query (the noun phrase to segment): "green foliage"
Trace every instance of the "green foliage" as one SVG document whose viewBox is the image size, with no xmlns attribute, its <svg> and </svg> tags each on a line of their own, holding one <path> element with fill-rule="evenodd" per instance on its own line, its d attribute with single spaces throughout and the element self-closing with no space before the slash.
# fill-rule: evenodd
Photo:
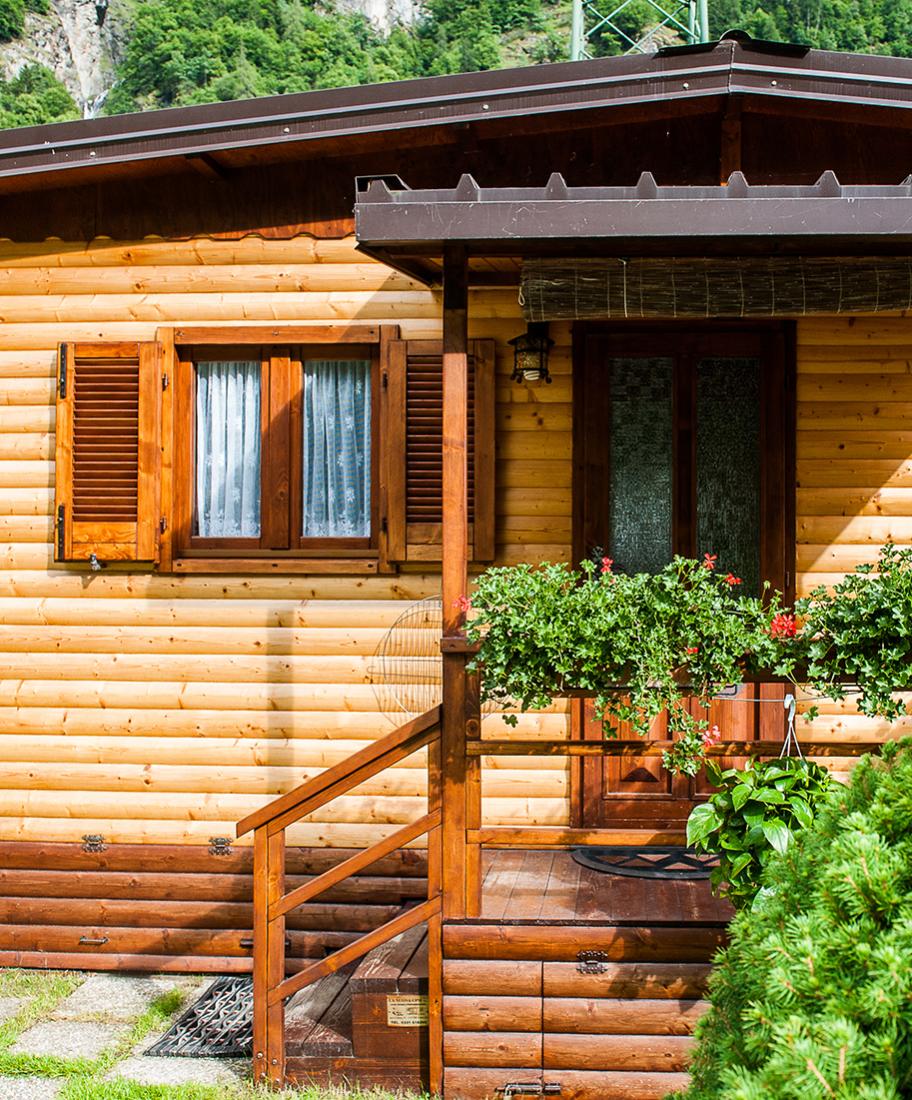
<svg viewBox="0 0 912 1100">
<path fill-rule="evenodd" d="M 78 108 L 66 89 L 49 70 L 39 65 L 32 65 L 24 68 L 16 77 L 9 81 L 0 81 L 0 128 L 37 125 L 49 122 L 64 121 L 80 117 Z"/>
<path fill-rule="evenodd" d="M 899 1100 L 912 1094 L 912 740 L 884 747 L 883 759 L 864 758 L 855 769 L 849 787 L 837 787 L 821 805 L 813 823 L 796 834 L 784 852 L 769 856 L 762 878 L 764 888 L 753 907 L 739 912 L 731 926 L 731 945 L 720 954 L 710 982 L 711 1010 L 700 1024 L 688 1100 Z"/>
<path fill-rule="evenodd" d="M 637 734 L 646 735 L 653 720 L 667 710 L 669 731 L 684 735 L 664 762 L 673 770 L 695 775 L 706 746 L 719 735 L 693 714 L 689 700 L 694 694 L 705 703 L 726 686 L 740 681 L 745 667 L 777 667 L 783 646 L 770 634 L 771 623 L 780 610 L 779 595 L 767 592 L 763 599 L 738 595 L 739 578 L 715 572 L 714 559 L 707 555 L 703 561 L 677 557 L 658 574 L 614 574 L 608 558 L 573 571 L 563 564 L 490 568 L 479 578 L 472 598 L 473 618 L 469 625 L 469 638 L 482 642 L 478 660 L 484 667 L 484 697 L 504 705 L 516 699 L 524 710 L 545 707 L 554 695 L 573 689 L 594 693 L 608 735 L 616 733 L 619 723 L 629 723 Z"/>
<path fill-rule="evenodd" d="M 0 42 L 9 41 L 20 36 L 24 27 L 24 21 L 25 7 L 24 0 L 0 0 Z"/>
<path fill-rule="evenodd" d="M 691 813 L 687 825 L 687 843 L 698 851 L 717 853 L 720 858 L 719 866 L 713 870 L 711 879 L 714 889 L 721 889 L 738 909 L 751 904 L 760 888 L 762 871 L 774 852 L 785 852 L 800 829 L 809 827 L 822 800 L 828 796 L 833 783 L 828 771 L 812 762 L 794 757 L 761 762 L 749 761 L 745 768 L 720 771 L 712 761 L 705 762 L 707 778 L 717 790 L 707 802 L 697 805 Z"/>
<path fill-rule="evenodd" d="M 860 565 L 831 591 L 823 586 L 816 588 L 810 596 L 797 602 L 796 610 L 805 619 L 801 634 L 805 642 L 809 678 L 817 690 L 831 698 L 844 699 L 846 680 L 857 686 L 859 711 L 893 720 L 906 712 L 905 704 L 894 696 L 896 692 L 912 684 L 912 549 L 900 550 L 888 543 L 882 548 L 877 565 Z"/>
</svg>

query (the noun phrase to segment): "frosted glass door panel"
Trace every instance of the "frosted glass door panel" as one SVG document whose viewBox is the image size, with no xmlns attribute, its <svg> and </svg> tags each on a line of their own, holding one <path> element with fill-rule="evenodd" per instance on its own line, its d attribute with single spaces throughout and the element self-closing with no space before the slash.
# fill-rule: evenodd
<svg viewBox="0 0 912 1100">
<path fill-rule="evenodd" d="M 715 358 L 701 360 L 697 365 L 697 486 L 697 554 L 712 553 L 718 555 L 718 568 L 742 578 L 741 593 L 759 594 L 761 581 L 760 572 L 760 362 L 755 359 Z"/>
<path fill-rule="evenodd" d="M 610 482 L 609 552 L 617 570 L 629 573 L 658 571 L 668 563 L 673 555 L 673 360 L 669 358 L 612 358 L 607 365 L 610 389 Z"/>
</svg>

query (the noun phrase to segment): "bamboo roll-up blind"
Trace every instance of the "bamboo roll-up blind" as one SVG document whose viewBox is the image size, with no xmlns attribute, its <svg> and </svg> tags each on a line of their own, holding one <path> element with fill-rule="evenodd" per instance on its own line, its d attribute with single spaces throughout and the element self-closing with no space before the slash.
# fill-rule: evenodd
<svg viewBox="0 0 912 1100">
<path fill-rule="evenodd" d="M 529 259 L 522 265 L 521 302 L 527 320 L 785 317 L 912 309 L 912 257 L 785 257 L 675 258 Z"/>
</svg>

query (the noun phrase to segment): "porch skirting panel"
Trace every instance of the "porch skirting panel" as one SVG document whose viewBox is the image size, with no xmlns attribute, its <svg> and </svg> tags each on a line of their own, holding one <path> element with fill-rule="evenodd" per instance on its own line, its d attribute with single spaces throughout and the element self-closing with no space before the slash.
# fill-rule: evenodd
<svg viewBox="0 0 912 1100">
<path fill-rule="evenodd" d="M 525 315 L 531 321 L 595 319 L 646 319 L 767 318 L 906 310 L 912 308 L 912 257 L 817 257 L 779 256 L 727 258 L 675 258 L 529 259 L 523 263 L 521 299 Z"/>
</svg>

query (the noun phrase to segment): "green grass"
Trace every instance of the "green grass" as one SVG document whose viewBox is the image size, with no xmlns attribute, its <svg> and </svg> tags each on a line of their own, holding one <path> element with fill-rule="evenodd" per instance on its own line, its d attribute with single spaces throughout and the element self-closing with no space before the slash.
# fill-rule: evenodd
<svg viewBox="0 0 912 1100">
<path fill-rule="evenodd" d="M 277 1093 L 245 1083 L 214 1085 L 145 1085 L 116 1077 L 116 1066 L 152 1033 L 164 1030 L 184 1004 L 186 993 L 176 988 L 155 998 L 141 1015 L 134 1019 L 127 1033 L 96 1059 L 10 1053 L 10 1048 L 22 1033 L 51 1014 L 85 980 L 85 975 L 71 972 L 16 970 L 0 970 L 0 997 L 18 997 L 23 999 L 23 1008 L 0 1025 L 0 1076 L 63 1079 L 59 1100 L 406 1100 L 422 1100 L 413 1095 L 383 1090 L 341 1086 L 325 1088 L 309 1087 Z M 86 1016 L 86 1021 L 103 1018 L 103 1014 L 95 1013 Z"/>
</svg>

